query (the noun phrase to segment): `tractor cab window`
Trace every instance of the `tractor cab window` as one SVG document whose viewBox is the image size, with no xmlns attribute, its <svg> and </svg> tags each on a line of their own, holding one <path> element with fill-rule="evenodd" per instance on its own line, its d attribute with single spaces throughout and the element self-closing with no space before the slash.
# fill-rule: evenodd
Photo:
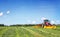
<svg viewBox="0 0 60 37">
<path fill-rule="evenodd" d="M 44 20 L 44 24 L 46 22 L 51 22 L 48 20 Z"/>
</svg>

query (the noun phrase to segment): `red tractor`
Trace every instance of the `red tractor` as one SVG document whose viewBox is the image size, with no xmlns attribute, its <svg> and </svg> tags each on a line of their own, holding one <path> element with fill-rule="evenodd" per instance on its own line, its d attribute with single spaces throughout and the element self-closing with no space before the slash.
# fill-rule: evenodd
<svg viewBox="0 0 60 37">
<path fill-rule="evenodd" d="M 46 28 L 51 28 L 55 29 L 57 27 L 53 25 L 52 25 L 49 20 L 46 19 L 45 18 L 44 23 L 43 27 Z"/>
<path fill-rule="evenodd" d="M 38 24 L 35 26 L 32 27 L 37 28 L 43 27 L 41 28 L 47 28 L 56 29 L 56 26 L 52 25 L 49 20 L 45 19 L 43 24 Z"/>
</svg>

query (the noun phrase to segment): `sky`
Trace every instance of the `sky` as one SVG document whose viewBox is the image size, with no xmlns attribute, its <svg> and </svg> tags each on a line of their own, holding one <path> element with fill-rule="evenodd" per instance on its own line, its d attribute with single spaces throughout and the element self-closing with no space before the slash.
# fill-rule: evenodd
<svg viewBox="0 0 60 37">
<path fill-rule="evenodd" d="M 60 24 L 60 16 L 59 18 L 60 14 L 60 1 L 58 0 L 0 0 L 0 24 L 10 25 L 13 24 L 36 24 L 43 23 L 43 19 L 45 18 L 50 20 L 52 22 L 50 23 Z"/>
</svg>

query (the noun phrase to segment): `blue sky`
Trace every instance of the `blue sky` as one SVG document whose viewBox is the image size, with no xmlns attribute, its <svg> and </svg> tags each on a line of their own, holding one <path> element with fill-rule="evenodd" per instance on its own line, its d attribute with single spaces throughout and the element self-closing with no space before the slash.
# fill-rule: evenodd
<svg viewBox="0 0 60 37">
<path fill-rule="evenodd" d="M 53 23 L 60 24 L 60 16 L 59 18 L 60 14 L 60 1 L 58 0 L 0 0 L 0 24 L 4 24 L 8 25 L 13 24 L 29 24 L 36 23 L 34 24 L 41 23 L 42 23 L 42 20 L 40 19 L 46 18 L 53 22 Z"/>
</svg>

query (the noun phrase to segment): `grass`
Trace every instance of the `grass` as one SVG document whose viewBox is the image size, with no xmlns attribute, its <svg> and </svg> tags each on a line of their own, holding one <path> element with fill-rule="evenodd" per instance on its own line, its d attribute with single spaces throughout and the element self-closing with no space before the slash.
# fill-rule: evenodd
<svg viewBox="0 0 60 37">
<path fill-rule="evenodd" d="M 56 26 L 58 27 L 55 29 L 49 29 L 39 28 L 27 27 L 21 27 L 17 26 L 19 27 L 0 27 L 0 37 L 60 37 L 59 33 L 60 35 L 60 26 Z"/>
</svg>

